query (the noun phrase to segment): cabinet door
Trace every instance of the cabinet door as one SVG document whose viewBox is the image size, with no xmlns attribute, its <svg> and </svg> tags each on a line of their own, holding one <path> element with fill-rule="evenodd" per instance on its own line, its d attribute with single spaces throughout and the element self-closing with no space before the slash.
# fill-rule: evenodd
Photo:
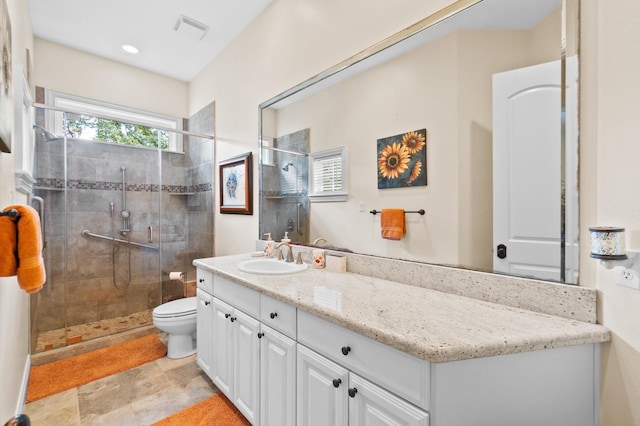
<svg viewBox="0 0 640 426">
<path fill-rule="evenodd" d="M 411 426 L 429 426 L 429 414 L 402 400 L 394 395 L 351 372 L 349 378 L 349 426 L 398 426 L 402 425 Z"/>
<path fill-rule="evenodd" d="M 261 327 L 260 356 L 260 426 L 295 426 L 296 398 L 296 342 L 262 323 Z"/>
<path fill-rule="evenodd" d="M 210 378 L 212 377 L 211 369 L 213 344 L 213 313 L 212 296 L 197 288 L 197 363 Z"/>
<path fill-rule="evenodd" d="M 340 426 L 347 425 L 348 420 L 347 401 L 348 371 L 342 367 L 298 343 L 297 366 L 297 426 Z"/>
<path fill-rule="evenodd" d="M 233 324 L 230 320 L 233 313 L 233 308 L 229 305 L 213 297 L 213 331 L 212 348 L 211 379 L 216 385 L 229 399 L 233 399 L 233 331 L 234 329 Z"/>
<path fill-rule="evenodd" d="M 234 333 L 234 359 L 235 363 L 233 369 L 233 403 L 253 425 L 258 425 L 259 405 L 259 395 L 260 341 L 257 336 L 260 331 L 260 322 L 237 309 L 235 309 L 231 318 Z"/>
</svg>

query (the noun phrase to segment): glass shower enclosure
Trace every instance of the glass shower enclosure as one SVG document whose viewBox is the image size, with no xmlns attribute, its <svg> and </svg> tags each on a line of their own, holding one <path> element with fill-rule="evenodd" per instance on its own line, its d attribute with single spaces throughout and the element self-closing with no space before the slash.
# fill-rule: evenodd
<svg viewBox="0 0 640 426">
<path fill-rule="evenodd" d="M 36 110 L 35 140 L 36 146 L 34 174 L 36 182 L 31 199 L 42 206 L 44 256 L 47 279 L 44 289 L 31 297 L 31 352 L 36 353 L 136 329 L 152 326 L 153 307 L 177 298 L 195 296 L 195 271 L 192 265 L 193 258 L 213 256 L 213 138 L 181 134 L 183 150 L 179 152 L 71 137 L 70 128 L 79 117 L 57 112 L 64 134 L 54 134 L 45 127 L 43 111 Z M 203 133 L 213 133 L 213 103 L 190 119 L 194 128 Z M 169 279 L 170 272 L 180 272 L 180 280 Z M 162 132 L 157 130 L 158 140 Z"/>
</svg>

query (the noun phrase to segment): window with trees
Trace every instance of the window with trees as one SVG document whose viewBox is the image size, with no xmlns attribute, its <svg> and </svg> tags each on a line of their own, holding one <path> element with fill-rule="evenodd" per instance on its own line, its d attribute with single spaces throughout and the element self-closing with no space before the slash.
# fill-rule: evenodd
<svg viewBox="0 0 640 426">
<path fill-rule="evenodd" d="M 91 140 L 148 148 L 176 151 L 182 151 L 182 140 L 181 135 L 170 130 L 182 131 L 182 119 L 125 107 L 54 91 L 47 91 L 47 103 L 67 111 L 73 111 L 66 114 L 67 122 L 63 123 L 63 113 L 52 111 L 47 120 L 49 128 L 54 128 L 54 133 L 72 138 Z"/>
</svg>

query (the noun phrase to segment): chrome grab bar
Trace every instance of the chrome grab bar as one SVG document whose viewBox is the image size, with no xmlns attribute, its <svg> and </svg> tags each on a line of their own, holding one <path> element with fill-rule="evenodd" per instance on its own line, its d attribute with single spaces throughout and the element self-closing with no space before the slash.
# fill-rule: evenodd
<svg viewBox="0 0 640 426">
<path fill-rule="evenodd" d="M 159 247 L 146 244 L 139 243 L 127 241 L 122 239 L 105 236 L 93 233 L 86 229 L 81 232 L 81 236 L 90 237 L 112 241 L 129 245 L 139 247 L 157 250 L 159 249 Z"/>
</svg>

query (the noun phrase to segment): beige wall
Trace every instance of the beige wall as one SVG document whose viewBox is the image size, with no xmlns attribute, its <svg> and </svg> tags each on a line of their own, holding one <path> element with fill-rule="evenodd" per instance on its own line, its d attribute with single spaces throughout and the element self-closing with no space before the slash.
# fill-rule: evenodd
<svg viewBox="0 0 640 426">
<path fill-rule="evenodd" d="M 581 39 L 581 236 L 583 242 L 588 238 L 587 227 L 597 225 L 620 225 L 626 228 L 628 249 L 640 250 L 640 198 L 637 186 L 640 181 L 640 85 L 637 80 L 640 73 L 640 57 L 630 52 L 637 52 L 640 45 L 640 3 L 636 0 L 618 0 L 614 2 L 601 0 L 594 2 L 582 2 Z M 588 257 L 588 247 L 582 247 L 581 269 L 581 285 L 597 288 L 599 296 L 599 321 L 612 330 L 613 342 L 604 346 L 602 359 L 601 414 L 603 425 L 640 425 L 640 330 L 638 323 L 640 308 L 640 292 L 613 283 L 613 271 L 607 270 Z"/>
<path fill-rule="evenodd" d="M 41 39 L 35 38 L 34 55 L 37 66 L 35 73 L 35 84 L 45 88 L 125 106 L 180 117 L 188 117 L 188 83 L 166 77 Z"/>
<path fill-rule="evenodd" d="M 22 386 L 24 373 L 28 358 L 29 321 L 28 312 L 29 296 L 19 288 L 15 277 L 0 278 L 0 423 L 4 423 L 22 408 L 17 406 L 21 400 L 20 391 Z M 26 66 L 27 49 L 33 52 L 33 39 L 28 6 L 24 0 L 8 0 L 7 2 L 12 28 L 12 60 L 14 65 L 18 63 Z M 14 154 L 0 153 L 0 209 L 12 204 L 24 204 L 28 201 L 26 195 L 15 190 L 14 175 L 15 168 L 14 164 L 15 158 Z M 14 82 L 20 81 L 14 75 Z M 13 144 L 17 143 L 14 138 Z"/>
<path fill-rule="evenodd" d="M 258 105 L 290 87 L 343 60 L 449 4 L 451 0 L 438 0 L 426 2 L 422 0 L 403 0 L 402 7 L 385 0 L 276 0 L 226 49 L 191 82 L 189 99 L 191 112 L 196 111 L 212 99 L 216 101 L 217 134 L 218 138 L 215 160 L 219 161 L 247 151 L 257 154 L 258 124 Z M 254 216 L 222 215 L 216 212 L 216 254 L 221 255 L 251 251 L 258 233 L 257 172 L 254 187 Z M 254 166 L 257 166 L 257 155 L 254 155 Z"/>
</svg>

